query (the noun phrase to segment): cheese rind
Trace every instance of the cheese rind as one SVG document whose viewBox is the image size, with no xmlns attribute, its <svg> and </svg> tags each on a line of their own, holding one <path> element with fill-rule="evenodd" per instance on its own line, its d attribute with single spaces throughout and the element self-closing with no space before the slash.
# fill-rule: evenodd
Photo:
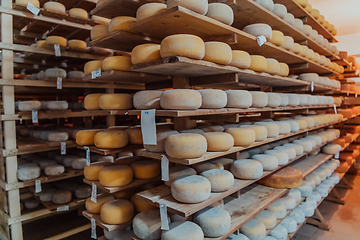
<svg viewBox="0 0 360 240">
<path fill-rule="evenodd" d="M 285 18 L 287 13 L 287 9 L 286 6 L 285 6 L 282 4 L 274 4 L 274 9 L 271 11 L 278 16 L 283 19 Z"/>
<path fill-rule="evenodd" d="M 251 59 L 250 54 L 244 51 L 238 50 L 232 50 L 232 60 L 229 64 L 230 66 L 234 66 L 240 68 L 245 68 L 245 69 L 250 67 L 251 63 Z"/>
<path fill-rule="evenodd" d="M 140 91 L 136 93 L 135 94 L 133 98 L 133 104 L 135 108 L 140 110 L 153 109 L 159 109 L 161 108 L 160 103 L 160 98 L 163 92 L 164 91 L 152 90 L 149 90 L 145 91 Z"/>
<path fill-rule="evenodd" d="M 265 36 L 268 42 L 272 37 L 272 29 L 269 25 L 261 23 L 256 23 L 258 24 L 252 24 L 245 27 L 241 30 L 243 31 L 257 37 L 261 36 Z"/>
<path fill-rule="evenodd" d="M 139 7 L 136 13 L 136 17 L 137 21 L 140 21 L 147 18 L 158 14 L 166 10 L 167 8 L 166 4 L 153 2 L 155 3 L 147 3 Z"/>
<path fill-rule="evenodd" d="M 202 229 L 196 224 L 190 221 L 174 221 L 176 222 L 172 222 L 169 226 L 169 230 L 167 231 L 163 231 L 161 235 L 161 239 L 164 240 L 186 240 L 190 239 L 195 240 L 203 240 L 204 238 L 204 234 Z"/>
<path fill-rule="evenodd" d="M 152 145 L 144 144 L 144 148 L 148 151 L 153 152 L 158 152 L 160 153 L 165 152 L 165 142 L 168 137 L 175 134 L 176 134 L 180 133 L 176 131 L 167 131 L 163 132 L 159 132 L 156 134 L 157 138 L 157 143 L 156 145 Z"/>
<path fill-rule="evenodd" d="M 205 42 L 205 54 L 202 60 L 212 62 L 219 64 L 228 65 L 232 60 L 232 50 L 228 44 L 222 42 L 218 42 L 212 41 L 214 42 Z"/>
<path fill-rule="evenodd" d="M 160 166 L 158 162 L 154 160 L 143 160 L 141 161 L 137 161 L 131 164 L 130 166 L 133 170 L 134 178 L 141 179 L 150 179 L 155 177 L 159 175 L 161 170 L 160 171 Z"/>
<path fill-rule="evenodd" d="M 134 234 L 141 239 L 160 239 L 161 235 L 161 221 L 160 214 L 159 210 L 148 210 L 150 211 L 145 211 L 138 214 L 134 217 L 132 225 L 133 227 Z"/>
<path fill-rule="evenodd" d="M 202 156 L 206 153 L 207 149 L 207 142 L 205 137 L 199 134 L 185 133 L 177 134 L 168 137 L 165 142 L 165 151 L 170 157 L 177 158 L 197 158 Z"/>
<path fill-rule="evenodd" d="M 268 103 L 268 97 L 266 93 L 265 92 L 257 91 L 250 91 L 250 92 L 252 96 L 252 103 L 251 107 L 256 107 L 254 108 L 261 107 L 265 107 Z"/>
<path fill-rule="evenodd" d="M 219 237 L 224 235 L 230 231 L 231 222 L 231 218 L 229 213 L 225 210 L 221 208 L 217 207 L 207 207 L 203 209 L 194 214 L 193 220 L 196 224 L 200 226 L 204 233 L 204 236 L 209 237 Z"/>
<path fill-rule="evenodd" d="M 64 13 L 65 15 L 66 10 L 65 6 L 62 4 L 58 2 L 51 2 L 53 1 L 49 2 L 44 3 L 44 4 L 43 8 L 48 11 L 58 13 Z"/>
<path fill-rule="evenodd" d="M 228 171 L 220 169 L 213 169 L 205 171 L 200 174 L 205 177 L 210 181 L 211 185 L 211 191 L 214 192 L 223 192 L 228 190 L 233 186 L 234 182 L 234 176 Z"/>
<path fill-rule="evenodd" d="M 57 36 L 48 36 L 46 39 L 46 44 L 49 45 L 53 45 L 58 44 L 58 45 L 66 47 L 67 45 L 67 39 L 63 37 Z M 49 3 L 48 1 L 47 3 Z"/>
<path fill-rule="evenodd" d="M 52 196 L 52 202 L 56 204 L 65 204 L 70 202 L 72 198 L 72 192 L 68 190 L 58 190 L 54 192 Z"/>
<path fill-rule="evenodd" d="M 17 0 L 14 2 L 18 5 L 26 7 L 28 3 L 30 3 L 34 5 L 35 7 L 40 8 L 40 4 L 38 0 Z"/>
<path fill-rule="evenodd" d="M 94 181 L 98 181 L 99 179 L 99 172 L 105 167 L 110 165 L 110 163 L 106 162 L 99 162 L 97 163 L 93 163 L 87 166 L 85 166 L 84 171 L 84 176 L 87 180 Z"/>
<path fill-rule="evenodd" d="M 103 60 L 102 65 L 101 67 L 103 71 L 111 70 L 126 71 L 130 71 L 132 66 L 131 59 L 130 57 L 126 56 L 111 56 L 113 57 L 108 57 Z"/>
<path fill-rule="evenodd" d="M 71 8 L 69 11 L 69 15 L 72 17 L 84 18 L 87 19 L 88 17 L 88 12 L 86 10 L 79 8 Z"/>
<path fill-rule="evenodd" d="M 160 100 L 160 104 L 163 109 L 189 110 L 194 110 L 200 108 L 202 104 L 202 97 L 200 93 L 198 91 L 190 89 L 175 89 L 171 90 L 167 90 L 161 95 Z"/>
<path fill-rule="evenodd" d="M 235 161 L 231 167 L 231 171 L 235 177 L 242 179 L 256 179 L 261 177 L 263 173 L 263 167 L 261 163 L 255 160 L 249 159 L 241 159 L 236 161 Z"/>
<path fill-rule="evenodd" d="M 96 130 L 90 129 L 92 130 L 82 130 L 77 132 L 76 135 L 76 142 L 78 145 L 85 146 L 90 145 L 94 145 L 94 139 L 95 135 L 101 130 Z"/>
<path fill-rule="evenodd" d="M 234 146 L 234 139 L 232 135 L 228 133 L 222 132 L 209 132 L 203 134 L 207 141 L 207 151 L 212 152 L 221 152 L 226 151 L 230 149 Z"/>
<path fill-rule="evenodd" d="M 109 201 L 103 204 L 101 208 L 100 215 L 101 220 L 106 223 L 109 224 L 123 224 L 129 221 L 133 218 L 134 214 L 134 207 L 132 203 L 130 201 L 122 199 L 118 199 L 110 201 Z"/>
<path fill-rule="evenodd" d="M 270 11 L 273 11 L 274 7 L 274 2 L 271 0 L 256 0 L 254 1 Z"/>
<path fill-rule="evenodd" d="M 212 3 L 208 4 L 208 10 L 206 14 L 206 16 L 207 16 L 228 25 L 232 25 L 232 24 L 234 20 L 234 14 L 232 9 L 229 5 L 221 3 Z"/>
<path fill-rule="evenodd" d="M 163 40 L 161 43 L 160 52 L 161 57 L 163 58 L 177 56 L 181 56 L 199 60 L 203 59 L 205 55 L 205 44 L 201 38 L 197 36 L 188 34 L 175 34 L 177 35 L 172 35 L 165 38 Z"/>
<path fill-rule="evenodd" d="M 276 226 L 277 222 L 276 214 L 267 210 L 264 210 L 257 215 L 254 218 L 258 220 L 264 224 L 267 230 L 268 229 L 272 229 Z"/>
<path fill-rule="evenodd" d="M 227 103 L 226 107 L 233 108 L 249 108 L 252 104 L 252 96 L 250 92 L 245 90 L 228 90 L 226 91 L 225 91 L 227 95 Z"/>
<path fill-rule="evenodd" d="M 270 74 L 278 74 L 280 70 L 280 66 L 278 61 L 276 59 L 268 58 L 267 59 L 267 68 L 266 72 Z"/>
<path fill-rule="evenodd" d="M 132 95 L 128 94 L 104 94 L 100 96 L 99 101 L 99 105 L 101 109 L 106 110 L 124 110 L 131 109 L 133 106 L 133 100 Z"/>
<path fill-rule="evenodd" d="M 85 75 L 91 75 L 93 71 L 97 70 L 102 68 L 102 60 L 93 60 L 95 61 L 90 61 L 85 64 L 84 67 L 84 71 Z"/>
<path fill-rule="evenodd" d="M 143 44 L 139 45 L 134 48 L 133 49 L 131 53 L 131 60 L 132 64 L 138 64 L 142 63 L 151 62 L 161 59 L 160 50 L 160 45 L 158 44 Z"/>
<path fill-rule="evenodd" d="M 193 175 L 179 179 L 173 182 L 171 186 L 171 192 L 173 197 L 178 201 L 184 203 L 199 203 L 204 201 L 210 197 L 211 187 L 211 183 L 207 178 L 197 175 Z"/>
</svg>

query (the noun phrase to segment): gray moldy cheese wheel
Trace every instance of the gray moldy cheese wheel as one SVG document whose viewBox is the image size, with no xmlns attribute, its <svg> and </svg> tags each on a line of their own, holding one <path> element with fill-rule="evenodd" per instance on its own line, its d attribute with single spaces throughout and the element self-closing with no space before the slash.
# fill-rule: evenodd
<svg viewBox="0 0 360 240">
<path fill-rule="evenodd" d="M 65 70 L 60 68 L 50 68 L 45 71 L 45 76 L 48 77 L 54 77 L 58 78 L 56 77 L 66 78 L 67 74 Z"/>
<path fill-rule="evenodd" d="M 255 160 L 249 159 L 239 159 L 241 160 L 234 161 L 233 165 L 231 167 L 231 171 L 236 178 L 245 179 L 256 179 L 261 177 L 263 173 L 263 167 L 261 163 Z"/>
<path fill-rule="evenodd" d="M 228 44 L 221 42 L 211 41 L 213 42 L 205 42 L 205 55 L 202 60 L 205 61 L 213 62 L 218 64 L 227 65 L 231 63 L 232 59 L 232 50 L 230 46 Z"/>
<path fill-rule="evenodd" d="M 303 178 L 302 172 L 299 170 L 295 168 L 289 166 L 287 167 L 282 169 L 260 180 L 259 181 L 260 184 L 270 187 L 279 188 L 295 188 L 301 186 Z"/>
<path fill-rule="evenodd" d="M 36 111 L 41 109 L 41 102 L 39 101 L 21 101 L 23 102 L 18 102 L 18 107 L 19 111 Z"/>
<path fill-rule="evenodd" d="M 233 108 L 249 108 L 252 104 L 252 96 L 250 92 L 245 90 L 228 90 L 226 91 L 225 91 L 227 95 L 227 103 L 226 107 Z"/>
<path fill-rule="evenodd" d="M 160 214 L 159 210 L 148 210 L 150 211 L 145 211 L 138 214 L 134 217 L 132 225 L 134 233 L 138 238 L 143 239 L 151 239 L 153 240 L 160 239 L 162 233 L 161 226 L 161 221 Z"/>
<path fill-rule="evenodd" d="M 211 185 L 210 181 L 206 178 L 201 176 L 195 175 L 191 175 L 193 176 L 188 176 L 177 180 L 172 183 L 171 188 L 171 192 L 174 199 L 180 202 L 185 203 L 199 203 L 204 201 L 210 197 L 211 189 Z"/>
<path fill-rule="evenodd" d="M 193 220 L 196 224 L 200 226 L 204 233 L 204 236 L 209 237 L 220 237 L 224 235 L 230 231 L 231 222 L 231 218 L 229 213 L 225 210 L 221 208 L 217 207 L 207 207 L 203 209 L 194 214 L 194 220 Z"/>
<path fill-rule="evenodd" d="M 205 137 L 199 134 L 185 133 L 181 133 L 183 134 L 178 134 L 172 135 L 167 138 L 165 142 L 165 151 L 168 156 L 175 158 L 197 158 L 202 156 L 206 153 L 207 149 L 207 142 Z"/>
<path fill-rule="evenodd" d="M 168 231 L 163 231 L 161 235 L 161 239 L 164 240 L 190 240 L 188 239 L 195 240 L 203 240 L 204 238 L 204 234 L 201 228 L 196 224 L 190 221 L 175 221 L 170 224 L 169 229 Z"/>
<path fill-rule="evenodd" d="M 194 35 L 186 34 L 177 34 L 166 37 L 161 43 L 160 50 L 160 54 L 162 58 L 177 56 L 187 57 L 193 59 L 200 60 L 204 58 L 205 54 L 205 44 L 203 40 L 199 37 Z"/>
<path fill-rule="evenodd" d="M 50 110 L 64 110 L 68 109 L 68 102 L 66 101 L 48 101 L 50 102 L 46 102 L 46 108 Z"/>
<path fill-rule="evenodd" d="M 84 169 L 87 164 L 87 162 L 86 158 L 77 158 L 73 160 L 71 164 L 72 168 L 75 169 Z"/>
<path fill-rule="evenodd" d="M 38 166 L 34 163 L 27 163 L 29 164 L 24 164 L 19 166 L 17 172 L 18 179 L 22 181 L 30 180 L 35 179 L 39 177 L 41 173 L 41 170 L 39 166 Z"/>
<path fill-rule="evenodd" d="M 183 166 L 178 166 L 174 167 L 171 167 L 169 170 L 169 181 L 165 181 L 165 184 L 170 187 L 171 187 L 171 184 L 176 180 L 187 176 L 196 175 L 197 173 L 194 169 L 189 167 Z"/>
<path fill-rule="evenodd" d="M 54 176 L 59 175 L 63 173 L 64 173 L 65 169 L 64 166 L 60 165 L 49 165 L 51 166 L 46 166 L 44 170 L 44 171 L 47 176 Z"/>
<path fill-rule="evenodd" d="M 69 203 L 72 199 L 72 195 L 71 191 L 67 190 L 58 190 L 54 192 L 52 198 L 53 203 L 58 204 L 64 204 Z"/>
<path fill-rule="evenodd" d="M 69 137 L 67 132 L 49 132 L 47 136 L 47 141 L 54 142 L 62 142 L 67 141 Z"/>
<path fill-rule="evenodd" d="M 226 92 L 223 91 L 218 89 L 203 89 L 197 91 L 201 94 L 202 100 L 202 104 L 200 108 L 207 109 L 217 109 L 224 108 L 227 104 L 227 96 Z"/>
<path fill-rule="evenodd" d="M 67 73 L 67 77 L 70 78 L 80 78 L 82 79 L 86 76 L 84 72 L 80 71 L 71 71 Z"/>
<path fill-rule="evenodd" d="M 234 182 L 234 176 L 228 171 L 220 169 L 213 169 L 205 171 L 200 174 L 205 177 L 210 181 L 211 185 L 211 191 L 214 192 L 223 192 L 228 190 L 233 186 Z"/>
<path fill-rule="evenodd" d="M 162 94 L 165 91 L 150 90 L 146 90 L 148 91 L 140 91 L 136 93 L 135 94 L 133 98 L 133 104 L 135 108 L 140 110 L 153 109 L 159 109 L 161 108 L 160 103 L 160 98 Z"/>
<path fill-rule="evenodd" d="M 167 131 L 163 132 L 159 132 L 156 134 L 157 138 L 157 144 L 155 145 L 150 145 L 144 144 L 144 147 L 147 151 L 152 152 L 156 152 L 160 153 L 165 152 L 165 142 L 168 137 L 175 134 L 176 134 L 180 133 L 176 131 Z"/>
<path fill-rule="evenodd" d="M 202 103 L 202 97 L 200 93 L 198 91 L 190 89 L 175 89 L 171 90 L 168 90 L 163 93 L 160 98 L 160 104 L 163 109 L 178 110 L 195 110 L 201 107 Z"/>
</svg>

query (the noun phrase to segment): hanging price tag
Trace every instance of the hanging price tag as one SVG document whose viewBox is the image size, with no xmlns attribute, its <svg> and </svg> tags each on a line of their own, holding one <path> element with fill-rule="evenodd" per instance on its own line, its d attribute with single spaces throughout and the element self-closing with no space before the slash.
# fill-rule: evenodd
<svg viewBox="0 0 360 240">
<path fill-rule="evenodd" d="M 62 89 L 62 78 L 61 77 L 57 77 L 57 89 Z"/>
<path fill-rule="evenodd" d="M 66 211 L 69 211 L 69 206 L 67 205 L 59 207 L 57 209 L 58 212 Z"/>
<path fill-rule="evenodd" d="M 311 92 L 315 91 L 314 90 L 314 82 L 311 82 Z"/>
<path fill-rule="evenodd" d="M 93 183 L 92 182 L 92 186 L 91 201 L 94 201 L 92 202 L 97 203 L 97 185 Z"/>
<path fill-rule="evenodd" d="M 32 111 L 32 123 L 38 123 L 38 111 Z"/>
<path fill-rule="evenodd" d="M 169 230 L 169 222 L 167 212 L 167 206 L 163 204 L 160 204 L 160 209 L 161 225 L 161 229 L 164 230 Z"/>
<path fill-rule="evenodd" d="M 143 144 L 152 145 L 157 145 L 156 127 L 155 118 L 155 109 L 150 109 L 152 110 L 142 110 L 141 113 L 141 127 L 143 140 Z"/>
<path fill-rule="evenodd" d="M 61 142 L 61 155 L 66 155 L 66 142 Z"/>
<path fill-rule="evenodd" d="M 41 182 L 40 178 L 39 180 L 36 180 L 35 183 L 35 193 L 38 193 L 42 191 Z"/>
<path fill-rule="evenodd" d="M 94 71 L 92 71 L 92 79 L 94 79 L 98 77 L 101 77 L 101 68 L 98 69 Z"/>
<path fill-rule="evenodd" d="M 26 7 L 29 11 L 35 15 L 38 15 L 40 11 L 40 9 L 34 6 L 32 3 L 28 2 L 27 6 Z"/>
<path fill-rule="evenodd" d="M 57 57 L 61 57 L 61 52 L 60 45 L 58 44 L 54 44 L 55 56 Z"/>
<path fill-rule="evenodd" d="M 335 103 L 334 105 L 334 111 L 336 115 L 337 113 L 337 108 Z"/>
<path fill-rule="evenodd" d="M 261 35 L 262 36 L 257 37 L 257 42 L 259 46 L 262 46 L 265 42 L 266 44 L 267 40 L 265 36 Z"/>
<path fill-rule="evenodd" d="M 85 151 L 86 151 L 86 155 L 87 165 L 89 166 L 91 162 L 90 159 L 90 151 L 89 147 L 84 147 Z"/>
<path fill-rule="evenodd" d="M 339 159 L 339 153 L 335 154 L 334 158 L 337 159 Z"/>
<path fill-rule="evenodd" d="M 96 239 L 97 239 L 96 228 L 96 223 L 95 219 L 91 218 L 91 238 Z"/>
<path fill-rule="evenodd" d="M 161 167 L 162 179 L 160 180 L 165 181 L 169 181 L 169 162 L 168 158 L 164 155 L 162 155 L 161 162 Z"/>
</svg>

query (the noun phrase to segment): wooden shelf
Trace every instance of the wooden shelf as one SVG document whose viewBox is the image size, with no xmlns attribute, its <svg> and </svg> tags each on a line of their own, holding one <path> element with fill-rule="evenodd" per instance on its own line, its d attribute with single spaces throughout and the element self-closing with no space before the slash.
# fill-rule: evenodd
<svg viewBox="0 0 360 240">
<path fill-rule="evenodd" d="M 96 225 L 99 226 L 107 231 L 112 231 L 118 229 L 125 229 L 130 226 L 131 226 L 132 222 L 132 220 L 124 224 L 118 225 L 113 225 L 107 224 L 102 221 L 100 217 L 100 214 L 93 214 L 87 211 L 83 211 L 82 214 L 85 217 L 90 220 L 93 219 L 95 219 Z"/>
<path fill-rule="evenodd" d="M 303 176 L 304 178 L 310 174 L 320 166 L 332 158 L 333 158 L 333 155 L 324 154 L 322 153 L 317 154 L 319 155 L 309 157 L 309 158 L 303 160 L 295 163 L 296 164 L 292 164 L 293 167 L 299 169 L 303 174 Z"/>
<path fill-rule="evenodd" d="M 95 146 L 88 146 L 90 151 L 95 153 L 103 155 L 107 155 L 118 154 L 118 153 L 130 151 L 131 152 L 142 149 L 144 149 L 143 145 L 138 145 L 131 144 L 119 149 L 106 149 L 98 148 Z M 82 146 L 78 145 L 77 148 L 83 150 L 85 146 Z"/>
<path fill-rule="evenodd" d="M 37 199 L 45 208 L 51 211 L 57 211 L 58 208 L 69 206 L 70 208 L 70 205 L 84 205 L 87 198 L 82 199 L 74 198 L 68 203 L 66 204 L 56 204 L 50 201 L 50 202 L 39 201 L 41 200 L 36 196 L 34 195 L 33 197 Z"/>
<path fill-rule="evenodd" d="M 111 19 L 118 16 L 127 16 L 136 17 L 136 12 L 138 8 L 142 5 L 141 1 L 131 0 L 111 0 L 93 9 L 90 13 L 91 15 L 95 15 Z"/>
<path fill-rule="evenodd" d="M 3 156 L 6 157 L 10 156 L 26 154 L 33 153 L 49 151 L 54 150 L 59 150 L 59 154 L 60 152 L 60 147 L 61 143 L 59 142 L 48 142 L 32 138 L 17 138 L 17 153 L 16 151 L 12 151 L 8 152 L 9 151 L 4 150 Z M 70 140 L 66 141 L 66 148 L 72 148 L 77 146 L 75 142 L 76 141 L 74 141 Z"/>
<path fill-rule="evenodd" d="M 343 151 L 349 147 L 353 142 L 357 140 L 357 139 L 360 135 L 359 133 L 355 133 L 352 135 L 352 139 L 350 143 L 347 143 L 343 146 L 345 147 L 342 147 L 341 151 Z"/>
</svg>

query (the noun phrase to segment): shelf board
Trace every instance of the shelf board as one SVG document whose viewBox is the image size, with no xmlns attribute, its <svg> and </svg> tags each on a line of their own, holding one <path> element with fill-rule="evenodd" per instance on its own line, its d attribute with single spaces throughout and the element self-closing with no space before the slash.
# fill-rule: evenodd
<svg viewBox="0 0 360 240">
<path fill-rule="evenodd" d="M 118 229 L 125 229 L 130 226 L 131 226 L 132 223 L 132 219 L 128 222 L 124 224 L 118 225 L 113 225 L 107 224 L 102 221 L 100 217 L 100 214 L 93 214 L 87 211 L 83 211 L 82 214 L 85 217 L 90 220 L 93 219 L 95 219 L 96 225 L 99 226 L 107 231 L 112 231 Z"/>
<path fill-rule="evenodd" d="M 303 160 L 295 163 L 296 164 L 292 164 L 292 167 L 299 169 L 303 174 L 303 176 L 304 178 L 310 174 L 315 170 L 321 165 L 328 161 L 329 159 L 333 158 L 333 155 L 324 154 L 322 153 L 317 154 L 319 155 L 309 157 L 309 158 Z"/>
<path fill-rule="evenodd" d="M 348 148 L 353 142 L 357 140 L 357 139 L 360 135 L 359 133 L 355 133 L 352 135 L 352 139 L 350 143 L 346 143 L 344 146 L 343 148 L 342 146 L 341 152 Z"/>
<path fill-rule="evenodd" d="M 90 14 L 93 15 L 99 16 L 111 19 L 118 16 L 127 16 L 136 17 L 136 12 L 138 8 L 142 5 L 141 1 L 133 0 L 110 0 L 105 3 L 98 6 L 91 11 Z"/>
<path fill-rule="evenodd" d="M 55 150 L 59 150 L 59 154 L 60 152 L 60 147 L 61 143 L 59 142 L 48 142 L 32 138 L 17 138 L 17 150 L 18 148 L 17 155 L 19 155 L 33 153 L 48 151 Z M 67 141 L 66 142 L 66 147 L 68 148 L 72 148 L 77 146 L 75 142 L 76 141 L 69 140 Z M 12 156 L 15 154 L 4 154 L 4 156 Z"/>
<path fill-rule="evenodd" d="M 132 152 L 138 150 L 144 149 L 143 145 L 138 145 L 130 144 L 122 148 L 112 149 L 107 149 L 99 148 L 95 146 L 88 146 L 90 151 L 98 154 L 105 155 L 110 155 L 119 153 L 124 152 L 130 151 Z M 82 146 L 78 145 L 77 148 L 83 150 L 85 146 Z"/>
</svg>

